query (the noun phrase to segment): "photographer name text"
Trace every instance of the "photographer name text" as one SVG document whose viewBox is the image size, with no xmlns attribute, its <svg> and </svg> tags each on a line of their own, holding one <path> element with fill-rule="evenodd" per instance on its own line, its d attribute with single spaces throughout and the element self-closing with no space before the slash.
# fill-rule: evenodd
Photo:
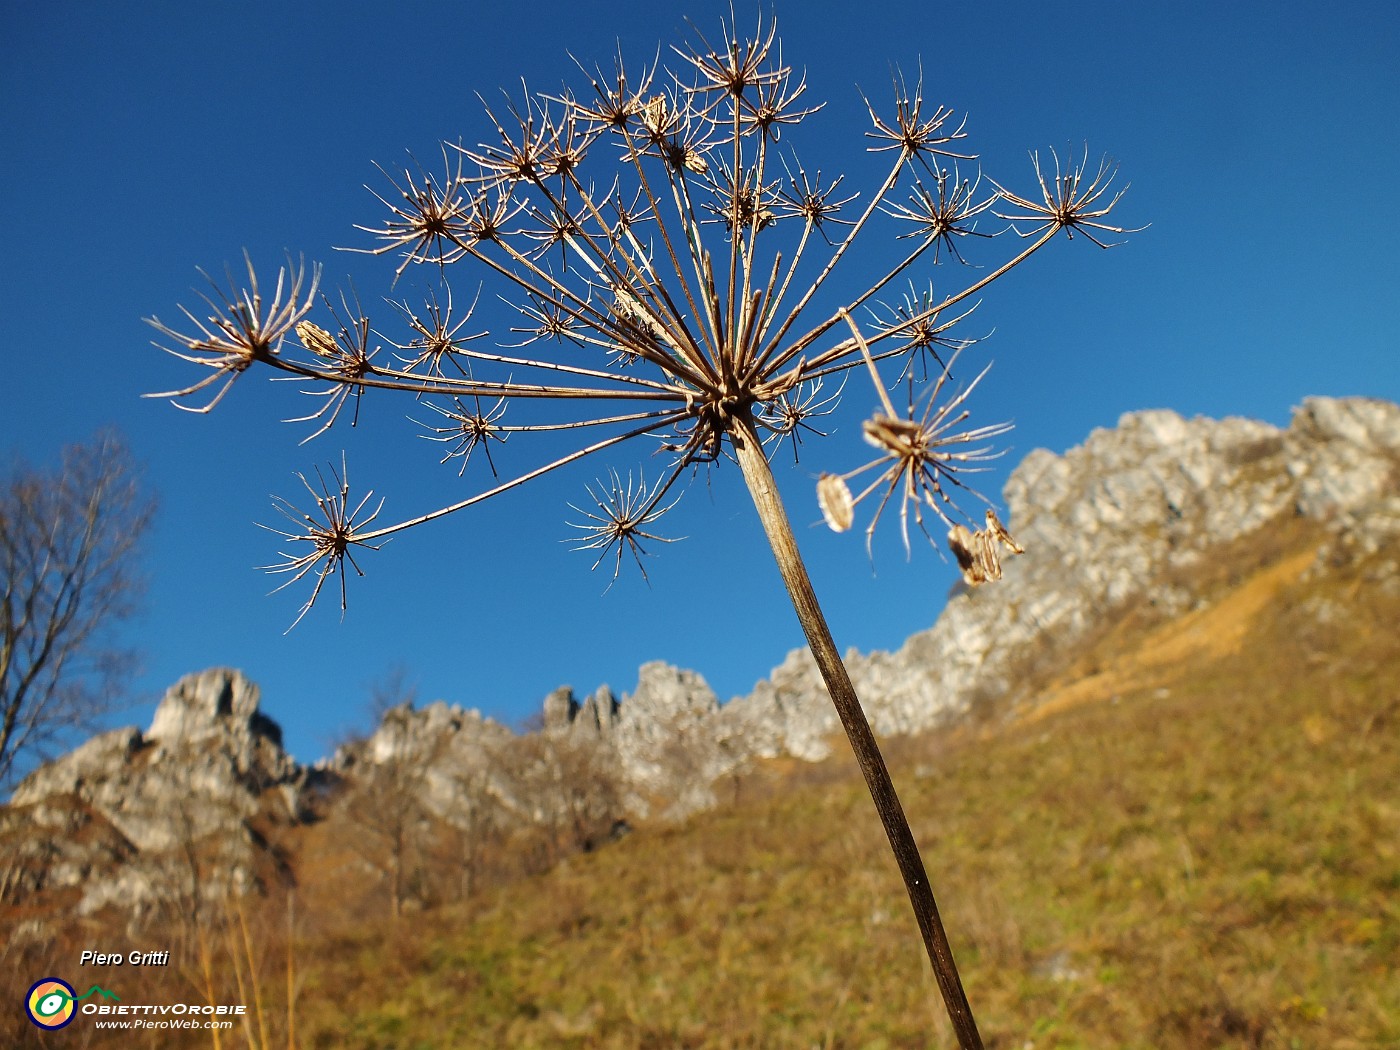
<svg viewBox="0 0 1400 1050">
<path fill-rule="evenodd" d="M 79 965 L 114 966 L 118 965 L 145 966 L 167 966 L 169 959 L 169 951 L 144 951 L 134 950 L 127 954 L 99 952 L 85 949 L 80 956 Z"/>
</svg>

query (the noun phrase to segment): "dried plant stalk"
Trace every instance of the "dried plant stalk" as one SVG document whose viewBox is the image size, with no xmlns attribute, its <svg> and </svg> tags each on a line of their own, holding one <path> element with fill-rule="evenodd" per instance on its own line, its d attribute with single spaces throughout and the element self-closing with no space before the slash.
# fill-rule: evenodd
<svg viewBox="0 0 1400 1050">
<path fill-rule="evenodd" d="M 904 882 L 932 966 L 951 1021 L 962 1047 L 969 1048 L 982 1045 L 919 849 L 876 740 L 818 602 L 772 474 L 751 423 L 737 435 L 733 446 L 793 606 L 874 802 Z"/>
</svg>

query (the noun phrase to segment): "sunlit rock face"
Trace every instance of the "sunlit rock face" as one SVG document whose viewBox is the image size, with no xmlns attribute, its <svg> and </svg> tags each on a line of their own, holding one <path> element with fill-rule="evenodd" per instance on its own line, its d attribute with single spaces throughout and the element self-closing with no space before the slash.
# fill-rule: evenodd
<svg viewBox="0 0 1400 1050">
<path fill-rule="evenodd" d="M 51 889 L 71 886 L 81 891 L 77 910 L 83 914 L 106 906 L 187 908 L 199 896 L 230 888 L 243 889 L 276 876 L 278 863 L 268 850 L 258 824 L 297 822 L 303 815 L 304 794 L 314 777 L 281 749 L 281 727 L 258 710 L 259 689 L 240 672 L 220 667 L 184 677 L 166 692 L 146 733 L 129 727 L 101 734 L 63 757 L 36 770 L 19 785 L 4 815 L 46 830 L 16 847 L 28 862 L 20 864 L 26 886 Z M 94 841 L 99 849 L 84 849 L 82 844 Z"/>
<path fill-rule="evenodd" d="M 502 768 L 510 763 L 501 752 L 516 736 L 506 727 L 474 710 L 438 700 L 419 708 L 408 702 L 388 709 L 371 735 L 340 747 L 325 766 L 349 782 L 351 793 L 360 792 L 371 799 L 386 792 L 410 791 L 418 795 L 423 815 L 451 822 L 461 819 L 463 803 L 469 793 L 509 800 L 511 792 Z M 571 703 L 571 694 L 566 688 L 551 694 L 554 703 Z"/>
<path fill-rule="evenodd" d="M 187 676 L 167 690 L 144 737 L 166 751 L 213 749 L 221 754 L 247 788 L 254 791 L 277 784 L 292 783 L 300 770 L 294 759 L 283 751 L 281 727 L 259 710 L 260 688 L 235 669 L 213 669 Z"/>
<path fill-rule="evenodd" d="M 1339 540 L 1373 551 L 1400 533 L 1400 407 L 1388 401 L 1318 397 L 1305 400 L 1286 429 L 1242 418 L 1188 420 L 1168 410 L 1127 413 L 1114 429 L 1100 429 L 1062 456 L 1040 449 L 1027 455 L 1004 487 L 1008 527 L 1027 553 L 1006 561 L 1003 581 L 955 594 L 933 627 L 911 636 L 898 651 L 848 655 L 848 667 L 867 713 L 881 734 L 909 733 L 936 725 L 965 712 L 975 697 L 1005 693 L 1012 669 L 1037 647 L 1068 649 L 1130 601 L 1146 600 L 1170 616 L 1190 608 L 1196 596 L 1168 582 L 1171 568 L 1191 566 L 1218 548 L 1288 514 L 1329 522 Z M 840 727 L 809 652 L 795 649 L 752 694 L 726 703 L 714 716 L 716 738 L 726 742 L 723 760 L 786 754 L 813 760 L 826 755 Z"/>
</svg>

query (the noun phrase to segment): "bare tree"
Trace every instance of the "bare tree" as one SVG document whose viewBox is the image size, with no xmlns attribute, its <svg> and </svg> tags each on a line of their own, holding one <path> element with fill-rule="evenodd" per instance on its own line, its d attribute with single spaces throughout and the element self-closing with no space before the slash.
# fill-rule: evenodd
<svg viewBox="0 0 1400 1050">
<path fill-rule="evenodd" d="M 578 738 L 569 733 L 543 728 L 517 737 L 505 754 L 504 767 L 523 823 L 538 829 L 541 867 L 551 867 L 565 855 L 589 850 L 605 839 L 610 829 L 623 813 L 623 790 L 611 752 L 594 740 Z"/>
<path fill-rule="evenodd" d="M 18 463 L 0 493 L 0 712 L 0 785 L 12 783 L 29 756 L 42 756 L 50 744 L 90 728 L 96 718 L 116 705 L 133 662 L 133 653 L 114 644 L 113 628 L 132 613 L 144 586 L 134 567 L 134 552 L 152 516 L 154 505 L 140 490 L 127 449 L 116 434 L 104 431 L 87 443 L 67 447 L 57 470 L 40 471 Z"/>
<path fill-rule="evenodd" d="M 339 815 L 347 824 L 350 846 L 382 886 L 387 896 L 390 915 L 397 920 L 408 902 L 422 897 L 426 849 L 434 834 L 434 819 L 426 798 L 431 767 L 440 760 L 447 741 L 439 738 L 416 742 L 412 728 L 417 693 L 404 667 L 395 667 L 371 686 L 368 706 L 380 734 L 386 734 L 392 746 L 385 755 L 373 755 L 368 738 L 360 742 L 360 757 L 354 769 L 354 785 Z"/>
<path fill-rule="evenodd" d="M 875 407 L 861 429 L 872 458 L 853 469 L 824 471 L 816 494 L 828 523 L 844 532 L 864 504 L 867 544 L 881 518 L 898 517 L 900 534 L 978 524 L 955 505 L 1009 426 L 969 423 L 969 398 L 985 370 L 964 383 L 953 378 L 953 362 L 975 342 L 952 331 L 984 290 L 1061 238 L 1106 247 L 1127 230 L 1109 220 L 1120 198 L 1112 161 L 1037 152 L 1023 192 L 984 176 L 953 108 L 925 103 L 922 83 L 895 76 L 893 105 L 870 109 L 864 144 L 885 165 L 884 179 L 863 193 L 798 155 L 799 148 L 832 148 L 833 137 L 807 131 L 823 105 L 808 96 L 807 75 L 786 64 L 772 24 L 761 20 L 751 36 L 728 24 L 714 46 L 701 33 L 673 51 L 678 63 L 581 68 L 586 87 L 514 95 L 489 106 L 480 145 L 444 142 L 442 171 L 406 170 L 380 195 L 388 214 L 359 228 L 377 240 L 363 252 L 397 256 L 396 277 L 415 265 L 440 281 L 423 308 L 400 303 L 402 343 L 380 334 L 352 292 L 318 298 L 320 269 L 289 265 L 267 295 L 249 261 L 247 284 L 216 289 L 176 327 L 151 318 L 167 349 L 203 375 L 162 395 L 193 411 L 208 411 L 254 366 L 304 378 L 316 435 L 334 426 L 349 400 L 398 392 L 418 405 L 445 464 L 478 479 L 470 494 L 439 508 L 381 522 L 384 502 L 353 490 L 343 465 L 302 481 L 316 508 L 309 514 L 284 501 L 283 559 L 273 570 L 310 585 L 302 617 L 324 591 L 336 591 L 344 608 L 346 578 L 382 541 L 588 459 L 602 469 L 576 507 L 576 543 L 614 574 L 670 540 L 659 521 L 679 500 L 688 477 L 736 463 L 886 832 L 959 1043 L 966 1050 L 982 1046 L 913 835 L 802 560 L 770 462 L 783 442 L 805 449 L 846 385 Z M 512 311 L 489 347 L 447 281 L 464 269 L 492 281 Z M 989 581 L 1005 531 L 989 518 L 985 529 L 954 534 Z M 669 455 L 651 481 L 603 463 L 625 442 Z M 736 578 L 728 615 L 743 615 L 743 588 Z M 309 319 L 322 302 L 329 328 Z"/>
<path fill-rule="evenodd" d="M 454 805 L 446 820 L 446 833 L 441 836 L 438 868 L 447 871 L 455 867 L 457 876 L 445 886 L 449 899 L 464 901 L 472 898 L 487 872 L 493 853 L 498 850 L 507 830 L 504 810 L 492 787 L 493 769 L 483 764 L 459 770 L 454 777 L 456 787 Z"/>
<path fill-rule="evenodd" d="M 387 896 L 389 913 L 395 920 L 399 918 L 408 902 L 420 896 L 425 848 L 432 838 L 432 818 L 424 802 L 425 772 L 410 756 L 396 756 L 364 771 L 342 814 L 352 830 L 351 842 L 355 851 L 379 879 Z"/>
</svg>

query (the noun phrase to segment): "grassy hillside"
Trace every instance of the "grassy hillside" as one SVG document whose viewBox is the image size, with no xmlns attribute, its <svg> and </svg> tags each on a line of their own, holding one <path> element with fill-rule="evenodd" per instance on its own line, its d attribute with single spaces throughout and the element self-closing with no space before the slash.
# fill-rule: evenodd
<svg viewBox="0 0 1400 1050">
<path fill-rule="evenodd" d="M 1163 625 L 1129 614 L 1023 705 L 973 728 L 892 743 L 892 763 L 927 859 L 987 1044 L 1003 1048 L 1400 1047 L 1400 638 L 1400 588 L 1374 558 L 1309 578 L 1318 535 L 1284 530 L 1218 560 L 1196 581 L 1214 597 L 1199 613 Z M 495 894 L 475 909 L 349 932 L 315 948 L 300 1011 L 300 1036 L 313 1047 L 928 1047 L 952 1045 L 900 886 L 869 802 L 847 762 L 770 769 L 769 784 L 740 784 L 736 804 L 677 828 L 642 830 L 620 843 Z"/>
<path fill-rule="evenodd" d="M 1400 1048 L 1400 581 L 1381 557 L 1340 558 L 1314 573 L 1322 532 L 1298 522 L 1271 528 L 1195 569 L 1185 581 L 1208 599 L 1187 615 L 1165 620 L 1148 605 L 1117 611 L 1089 644 L 1028 659 L 1024 689 L 959 730 L 888 741 L 891 764 L 925 853 L 974 1009 L 990 1048 Z M 0 1044 L 359 1048 L 922 1048 L 954 1045 L 896 873 L 853 762 L 836 760 L 817 765 L 784 760 L 732 784 L 729 803 L 680 827 L 645 828 L 595 853 L 574 856 L 548 874 L 482 890 L 470 905 L 404 915 L 396 923 L 349 891 L 325 840 L 313 832 L 288 845 L 299 882 L 294 901 L 194 918 L 167 938 L 177 963 L 163 972 L 119 974 L 127 1002 L 218 999 L 249 1004 L 248 1019 L 216 1042 L 209 1033 L 153 1033 L 112 1043 L 90 1028 L 41 1036 L 26 1024 L 0 1029 Z M 69 972 L 74 948 L 127 939 L 90 925 L 54 950 L 54 972 Z"/>
</svg>

